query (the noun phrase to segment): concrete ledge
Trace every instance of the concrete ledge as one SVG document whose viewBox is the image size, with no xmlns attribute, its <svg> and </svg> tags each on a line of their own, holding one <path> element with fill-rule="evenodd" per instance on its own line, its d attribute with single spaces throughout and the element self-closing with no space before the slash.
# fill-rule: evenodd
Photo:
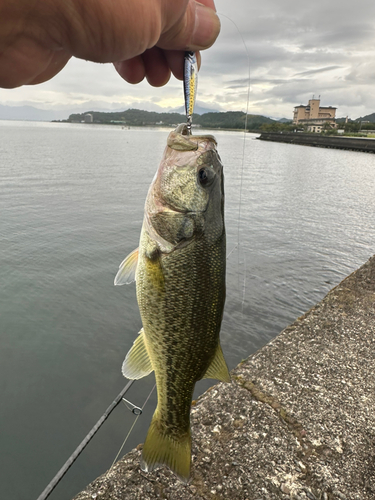
<svg viewBox="0 0 375 500">
<path fill-rule="evenodd" d="M 233 384 L 218 384 L 202 395 L 192 408 L 193 457 L 192 478 L 188 485 L 181 484 L 168 470 L 161 469 L 151 474 L 144 474 L 139 470 L 140 446 L 120 460 L 111 471 L 96 480 L 77 496 L 75 500 L 196 499 L 224 500 L 228 499 L 253 500 L 289 499 L 332 500 L 375 500 L 375 260 L 375 256 L 336 287 L 318 304 L 288 327 L 275 339 L 241 364 L 232 372 Z"/>
<path fill-rule="evenodd" d="M 372 153 L 375 153 L 375 140 L 370 138 L 331 136 L 327 136 L 316 133 L 308 134 L 309 133 L 279 132 L 262 132 L 258 139 L 268 141 L 319 147 L 348 150 Z"/>
</svg>

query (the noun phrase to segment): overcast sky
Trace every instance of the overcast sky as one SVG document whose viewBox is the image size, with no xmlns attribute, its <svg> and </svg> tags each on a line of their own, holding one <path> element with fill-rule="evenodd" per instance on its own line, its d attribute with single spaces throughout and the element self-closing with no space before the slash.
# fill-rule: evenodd
<svg viewBox="0 0 375 500">
<path fill-rule="evenodd" d="M 294 106 L 307 103 L 308 98 L 321 96 L 321 105 L 338 107 L 337 116 L 356 118 L 375 111 L 375 0 L 311 0 L 216 0 L 218 12 L 230 18 L 238 27 L 246 44 L 249 57 L 251 78 L 249 112 L 279 118 L 291 118 Z M 183 105 L 182 83 L 172 78 L 165 87 L 156 89 L 143 82 L 134 86 L 128 84 L 119 77 L 111 65 L 101 65 L 73 59 L 58 76 L 49 82 L 36 86 L 10 90 L 0 89 L 0 104 L 7 105 L 29 104 L 44 109 L 120 109 L 130 107 L 149 110 L 169 110 Z M 246 110 L 248 79 L 248 56 L 242 40 L 235 26 L 227 17 L 221 16 L 222 31 L 214 47 L 202 54 L 202 68 L 199 76 L 198 99 L 202 106 L 224 110 Z"/>
</svg>

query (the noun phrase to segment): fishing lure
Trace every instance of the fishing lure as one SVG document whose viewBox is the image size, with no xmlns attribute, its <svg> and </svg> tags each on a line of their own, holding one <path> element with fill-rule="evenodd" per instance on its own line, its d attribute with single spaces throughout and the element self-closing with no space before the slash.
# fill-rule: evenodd
<svg viewBox="0 0 375 500">
<path fill-rule="evenodd" d="M 188 135 L 192 134 L 191 133 L 192 119 L 196 97 L 197 92 L 198 74 L 198 66 L 196 57 L 195 53 L 191 51 L 185 52 L 184 65 L 184 88 L 185 106 L 185 110 L 187 121 L 187 127 Z"/>
</svg>

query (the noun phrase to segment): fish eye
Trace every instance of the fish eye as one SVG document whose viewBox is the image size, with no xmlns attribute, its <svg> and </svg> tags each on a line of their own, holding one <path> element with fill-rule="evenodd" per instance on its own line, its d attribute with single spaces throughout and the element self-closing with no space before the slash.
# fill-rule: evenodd
<svg viewBox="0 0 375 500">
<path fill-rule="evenodd" d="M 201 170 L 200 168 L 199 174 L 198 172 L 200 182 L 204 184 L 208 179 L 208 176 L 206 170 L 202 168 Z"/>
<path fill-rule="evenodd" d="M 213 171 L 207 168 L 201 168 L 198 172 L 198 178 L 199 182 L 202 186 L 206 186 L 211 183 L 215 175 Z"/>
</svg>

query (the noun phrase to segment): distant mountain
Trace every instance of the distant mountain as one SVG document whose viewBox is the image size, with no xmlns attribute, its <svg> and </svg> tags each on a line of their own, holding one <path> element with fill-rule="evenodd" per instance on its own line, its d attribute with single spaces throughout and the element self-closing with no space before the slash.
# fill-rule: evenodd
<svg viewBox="0 0 375 500">
<path fill-rule="evenodd" d="M 198 101 L 195 104 L 194 109 L 194 113 L 200 115 L 211 112 L 223 112 L 223 110 L 220 105 L 216 105 L 212 107 L 208 107 L 203 103 L 202 103 Z M 185 114 L 185 110 L 184 106 L 181 106 L 177 108 L 170 109 L 170 112 L 174 112 L 178 113 Z"/>
<path fill-rule="evenodd" d="M 47 110 L 41 109 L 31 105 L 14 106 L 4 105 L 0 105 L 0 120 L 15 120 L 38 121 L 42 121 L 65 120 L 70 114 L 82 112 L 89 107 L 93 103 L 83 103 L 72 109 L 68 108 Z M 101 107 L 99 103 L 99 105 L 94 106 L 101 111 L 120 111 L 122 109 L 119 105 L 117 109 L 110 109 Z"/>
<path fill-rule="evenodd" d="M 292 120 L 290 119 L 283 118 L 276 120 L 280 123 L 292 123 Z"/>
<path fill-rule="evenodd" d="M 367 115 L 363 117 L 358 118 L 354 121 L 368 121 L 372 123 L 375 123 L 375 111 L 374 113 Z"/>
<path fill-rule="evenodd" d="M 107 112 L 89 111 L 85 113 L 76 113 L 69 116 L 68 122 L 81 122 L 85 121 L 85 115 L 89 114 L 93 116 L 93 123 L 124 124 L 131 126 L 167 126 L 171 127 L 177 124 L 185 122 L 186 118 L 184 114 L 174 113 L 161 113 L 144 111 L 136 109 L 129 109 L 121 112 Z M 205 128 L 240 129 L 244 130 L 246 114 L 240 111 L 236 112 L 211 112 L 200 115 L 194 113 L 193 118 L 193 124 Z M 247 115 L 247 130 L 258 130 L 262 124 L 275 123 L 275 120 L 259 115 Z"/>
<path fill-rule="evenodd" d="M 205 108 L 198 105 L 195 105 L 194 109 L 194 113 L 200 115 L 211 112 L 215 112 L 213 113 L 219 112 L 218 110 L 214 110 L 209 108 Z M 172 109 L 170 112 L 174 112 L 182 114 L 185 114 L 185 110 L 184 106 L 180 106 L 180 107 Z"/>
<path fill-rule="evenodd" d="M 107 109 L 98 104 L 87 102 L 88 103 L 83 103 L 74 109 L 64 109 L 44 110 L 31 105 L 14 106 L 4 105 L 0 105 L 0 120 L 13 120 L 42 121 L 66 120 L 69 115 L 82 113 L 91 106 L 101 112 L 118 112 L 122 113 L 124 108 L 120 105 L 116 106 L 117 109 Z M 219 106 L 217 109 L 213 109 L 202 106 L 198 101 L 195 107 L 195 113 L 199 115 L 209 112 L 222 111 Z M 168 110 L 168 112 L 186 114 L 183 105 L 179 108 Z M 163 112 L 163 108 L 153 105 L 156 112 Z M 134 107 L 138 107 L 138 102 L 132 106 Z M 147 102 L 145 106 L 147 108 Z"/>
<path fill-rule="evenodd" d="M 78 109 L 63 109 L 45 110 L 29 105 L 15 106 L 1 105 L 0 103 L 0 120 L 10 120 L 43 121 L 64 120 L 71 114 L 87 109 L 87 105 L 83 109 L 81 104 Z M 105 108 L 103 111 L 107 111 Z"/>
<path fill-rule="evenodd" d="M 246 114 L 241 111 L 231 111 L 229 112 L 212 112 L 204 114 L 194 119 L 193 122 L 207 128 L 243 129 L 244 129 L 245 125 Z M 262 124 L 275 122 L 275 120 L 259 115 L 247 114 L 247 130 L 258 130 Z"/>
<path fill-rule="evenodd" d="M 88 113 L 92 114 L 94 123 L 112 123 L 125 124 L 133 126 L 165 126 L 172 127 L 179 123 L 183 123 L 186 119 L 183 107 L 177 109 L 181 109 L 181 113 L 175 112 L 165 112 L 147 111 L 136 109 L 129 109 L 113 111 L 105 110 L 80 112 L 68 110 L 42 110 L 30 105 L 18 106 L 0 105 L 0 120 L 60 121 L 77 122 L 85 122 L 85 117 Z M 234 111 L 226 112 L 205 108 L 198 104 L 196 107 L 197 113 L 194 113 L 193 120 L 194 125 L 206 128 L 240 129 L 244 129 L 246 113 L 239 111 Z M 262 124 L 273 123 L 277 121 L 261 115 L 253 115 L 247 114 L 247 129 L 252 130 L 258 130 Z"/>
<path fill-rule="evenodd" d="M 60 120 L 66 118 L 70 111 L 65 110 L 44 110 L 31 106 L 14 106 L 0 105 L 0 119 L 5 120 L 18 120 L 41 121 L 45 121 Z"/>
<path fill-rule="evenodd" d="M 161 113 L 136 109 L 128 109 L 118 112 L 88 111 L 84 113 L 74 113 L 70 115 L 67 121 L 70 122 L 85 122 L 85 116 L 89 114 L 93 116 L 93 123 L 116 124 L 124 124 L 134 126 L 171 126 L 186 121 L 186 116 L 178 113 Z"/>
</svg>

